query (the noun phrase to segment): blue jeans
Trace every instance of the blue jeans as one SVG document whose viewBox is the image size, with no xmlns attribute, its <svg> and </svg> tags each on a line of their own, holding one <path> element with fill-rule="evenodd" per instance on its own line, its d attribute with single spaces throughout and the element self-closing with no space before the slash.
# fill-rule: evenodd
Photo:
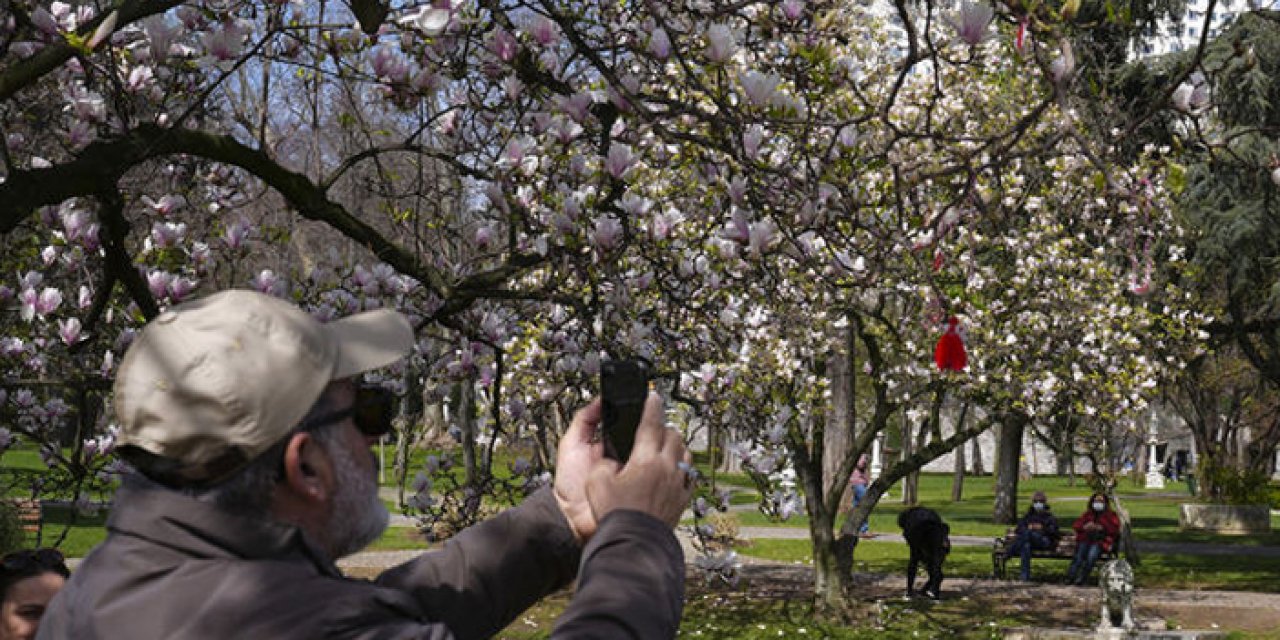
<svg viewBox="0 0 1280 640">
<path fill-rule="evenodd" d="M 853 506 L 857 507 L 865 496 L 867 489 L 866 485 L 860 484 L 852 484 L 853 492 Z M 861 526 L 858 532 L 860 534 L 864 534 L 869 532 L 869 513 L 868 518 Z"/>
<path fill-rule="evenodd" d="M 1088 542 L 1079 542 L 1067 574 L 1068 580 L 1082 584 L 1089 576 L 1102 551 L 1102 545 Z"/>
<path fill-rule="evenodd" d="M 1014 543 L 1010 549 L 1010 554 L 1020 556 L 1021 560 L 1020 575 L 1021 580 L 1026 581 L 1030 579 L 1031 555 L 1033 550 L 1039 549 L 1041 550 L 1050 549 L 1055 546 L 1055 541 L 1050 537 L 1037 530 L 1026 530 L 1016 538 Z"/>
</svg>

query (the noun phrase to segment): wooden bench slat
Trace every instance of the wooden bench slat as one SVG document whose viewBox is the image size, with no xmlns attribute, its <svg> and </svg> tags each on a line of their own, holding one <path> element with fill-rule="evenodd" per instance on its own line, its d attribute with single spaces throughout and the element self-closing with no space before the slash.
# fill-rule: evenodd
<svg viewBox="0 0 1280 640">
<path fill-rule="evenodd" d="M 40 501 L 28 499 L 26 500 L 11 500 L 7 501 L 12 508 L 24 533 L 34 536 L 38 540 L 42 524 L 42 506 Z"/>
</svg>

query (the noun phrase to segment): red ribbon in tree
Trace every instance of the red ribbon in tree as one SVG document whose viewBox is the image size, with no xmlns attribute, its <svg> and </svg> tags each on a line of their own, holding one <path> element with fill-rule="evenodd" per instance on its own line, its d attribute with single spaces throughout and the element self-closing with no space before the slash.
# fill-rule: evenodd
<svg viewBox="0 0 1280 640">
<path fill-rule="evenodd" d="M 958 319 L 953 316 L 947 319 L 947 328 L 939 339 L 935 348 L 934 360 L 940 370 L 961 371 L 967 366 L 967 356 L 964 344 L 958 332 Z"/>
</svg>

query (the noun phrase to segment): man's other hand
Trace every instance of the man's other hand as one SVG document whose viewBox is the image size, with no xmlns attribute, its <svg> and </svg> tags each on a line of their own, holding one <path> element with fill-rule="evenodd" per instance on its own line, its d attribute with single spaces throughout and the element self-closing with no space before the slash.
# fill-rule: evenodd
<svg viewBox="0 0 1280 640">
<path fill-rule="evenodd" d="M 604 461 L 604 446 L 597 433 L 602 414 L 601 401 L 597 399 L 576 413 L 568 430 L 562 438 L 557 451 L 557 462 L 554 483 L 554 495 L 579 543 L 585 544 L 595 532 L 597 527 L 597 518 L 588 502 L 587 487 L 588 478 L 594 466 Z"/>
</svg>

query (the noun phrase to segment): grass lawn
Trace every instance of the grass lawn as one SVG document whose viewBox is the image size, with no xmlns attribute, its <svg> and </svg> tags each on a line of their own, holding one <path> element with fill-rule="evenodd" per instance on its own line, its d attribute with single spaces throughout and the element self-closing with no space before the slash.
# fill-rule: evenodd
<svg viewBox="0 0 1280 640">
<path fill-rule="evenodd" d="M 1175 542 L 1211 542 L 1220 544 L 1280 546 L 1280 518 L 1273 517 L 1273 533 L 1263 536 L 1223 536 L 1200 532 L 1184 532 L 1178 530 L 1178 505 L 1193 501 L 1189 495 L 1177 495 L 1186 489 L 1184 483 L 1171 483 L 1163 490 L 1148 490 L 1123 481 L 1117 491 L 1121 505 L 1131 513 L 1135 537 L 1139 540 L 1155 540 Z M 994 536 L 1003 535 L 1007 526 L 991 522 L 995 480 L 990 476 L 966 478 L 962 501 L 951 502 L 951 474 L 922 474 L 919 485 L 920 504 L 936 509 L 950 525 L 953 535 Z M 1045 491 L 1061 525 L 1067 528 L 1082 512 L 1091 490 L 1082 480 L 1073 485 L 1067 479 L 1059 477 L 1039 477 L 1019 483 L 1019 508 L 1025 509 L 1033 492 L 1037 490 Z M 872 531 L 897 532 L 896 515 L 907 507 L 901 503 L 901 485 L 895 484 L 872 512 L 870 522 Z M 781 521 L 754 510 L 734 512 L 741 526 L 774 526 L 808 528 L 808 517 L 800 515 Z M 753 488 L 733 483 L 732 504 L 755 504 L 759 499 Z"/>
<path fill-rule="evenodd" d="M 1280 558 L 1251 556 L 1247 554 L 1220 556 L 1143 553 L 1135 573 L 1140 588 L 1230 590 L 1280 593 Z M 908 557 L 907 548 L 903 543 L 863 540 L 856 547 L 854 559 L 855 571 L 859 573 L 903 573 Z M 808 540 L 759 539 L 737 548 L 743 555 L 808 565 L 812 562 L 812 549 Z M 956 545 L 947 559 L 946 572 L 949 577 L 987 578 L 993 575 L 990 548 Z M 1036 560 L 1032 564 L 1033 579 L 1060 583 L 1070 562 L 1065 560 Z M 1009 569 L 1016 572 L 1016 561 L 1012 561 Z"/>
</svg>

